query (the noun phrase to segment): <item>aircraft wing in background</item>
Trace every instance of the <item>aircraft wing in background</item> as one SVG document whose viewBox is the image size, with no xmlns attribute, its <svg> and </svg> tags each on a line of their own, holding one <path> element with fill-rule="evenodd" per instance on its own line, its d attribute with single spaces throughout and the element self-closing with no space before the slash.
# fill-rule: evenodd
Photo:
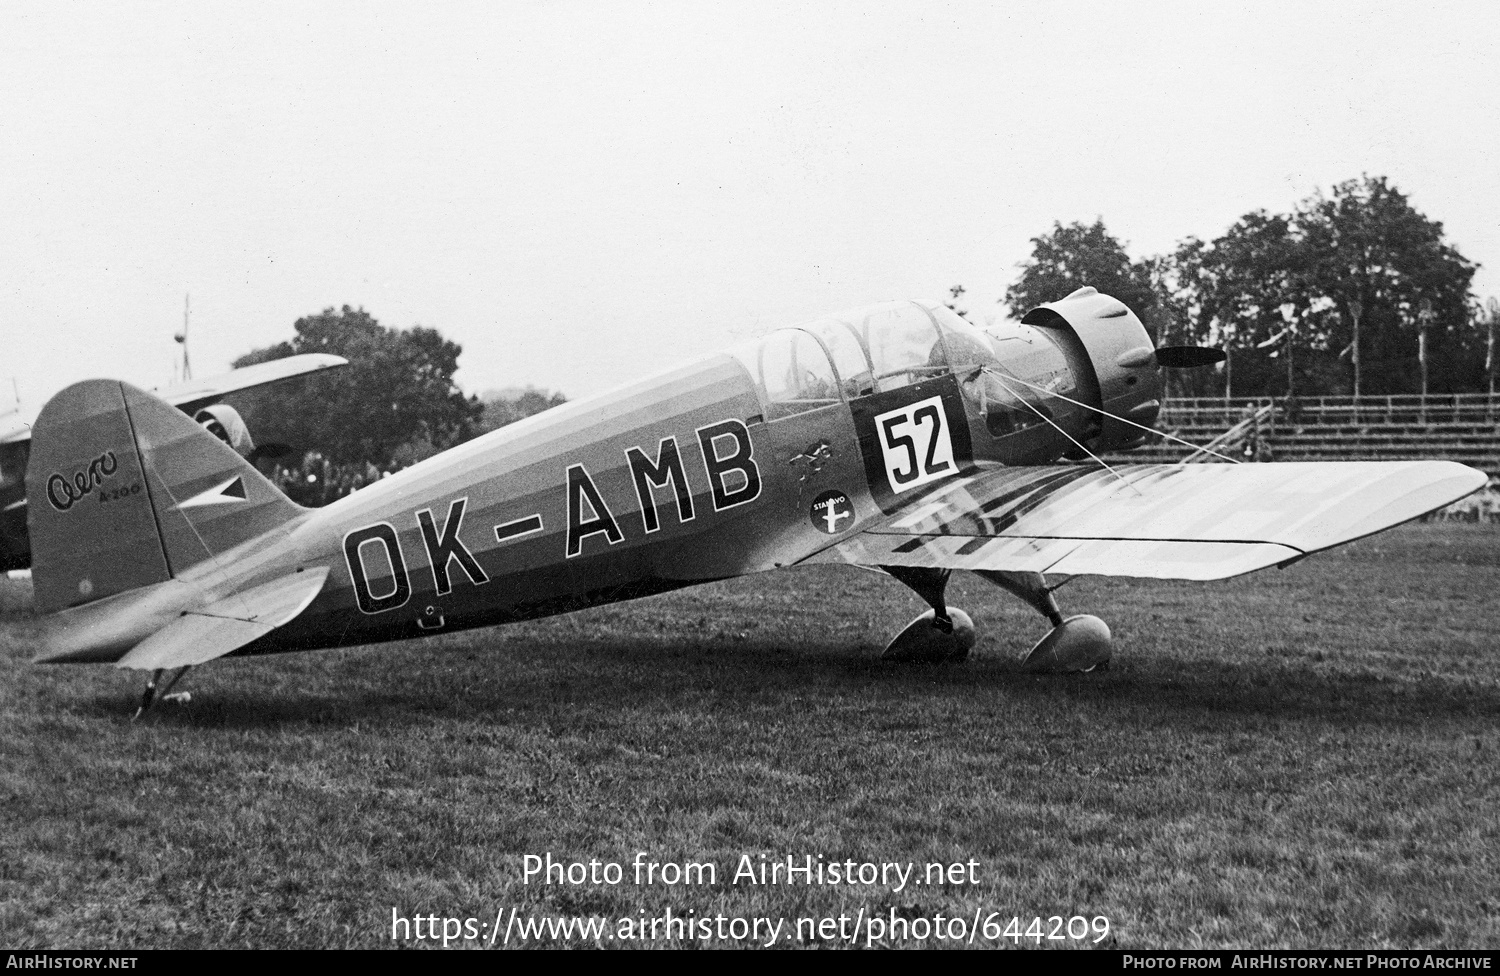
<svg viewBox="0 0 1500 976">
<path fill-rule="evenodd" d="M 155 395 L 188 413 L 215 402 L 228 394 L 346 365 L 348 360 L 336 355 L 312 353 L 296 355 L 236 369 L 199 380 L 189 380 L 152 391 Z M 22 422 L 18 411 L 0 415 L 0 445 L 30 441 L 30 425 Z"/>
<path fill-rule="evenodd" d="M 337 355 L 310 353 L 296 355 L 236 369 L 201 380 L 189 380 L 153 391 L 155 395 L 188 413 L 210 404 L 231 393 L 345 365 L 347 360 Z"/>
<path fill-rule="evenodd" d="M 32 436 L 31 426 L 21 421 L 18 411 L 0 415 L 0 571 L 25 571 L 31 564 L 25 481 Z M 346 365 L 346 358 L 329 354 L 301 354 L 237 369 L 200 380 L 189 380 L 158 391 L 157 396 L 190 415 L 232 393 Z"/>
<path fill-rule="evenodd" d="M 0 416 L 0 444 L 5 444 L 28 440 L 30 436 L 30 425 L 22 421 L 18 412 L 9 412 Z"/>
</svg>

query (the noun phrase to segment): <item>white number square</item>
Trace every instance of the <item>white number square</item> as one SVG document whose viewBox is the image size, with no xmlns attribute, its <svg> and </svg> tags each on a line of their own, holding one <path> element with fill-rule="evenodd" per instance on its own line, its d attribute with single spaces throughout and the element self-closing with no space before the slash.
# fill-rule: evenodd
<svg viewBox="0 0 1500 976">
<path fill-rule="evenodd" d="M 888 481 L 893 492 L 898 494 L 944 478 L 958 472 L 941 397 L 934 396 L 876 416 L 875 422 Z"/>
</svg>

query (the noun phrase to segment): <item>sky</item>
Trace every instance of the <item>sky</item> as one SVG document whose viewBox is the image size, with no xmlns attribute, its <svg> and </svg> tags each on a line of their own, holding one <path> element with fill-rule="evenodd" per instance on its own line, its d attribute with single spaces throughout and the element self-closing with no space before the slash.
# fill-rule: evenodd
<svg viewBox="0 0 1500 976">
<path fill-rule="evenodd" d="M 173 380 L 186 296 L 191 295 L 190 349 L 195 377 L 223 370 L 243 352 L 292 338 L 294 320 L 332 306 L 361 306 L 388 327 L 432 326 L 464 347 L 457 379 L 467 392 L 534 384 L 576 398 L 770 329 L 871 302 L 965 292 L 960 306 L 987 315 L 1052 223 L 1101 219 L 1135 258 L 1167 251 L 1189 234 L 1211 240 L 1250 210 L 1288 211 L 1309 195 L 1363 174 L 1387 176 L 1479 268 L 1476 297 L 1500 296 L 1500 5 L 1489 3 L 643 3 L 0 3 L 0 413 L 18 390 L 25 416 L 70 382 L 106 375 L 151 388 Z"/>
</svg>

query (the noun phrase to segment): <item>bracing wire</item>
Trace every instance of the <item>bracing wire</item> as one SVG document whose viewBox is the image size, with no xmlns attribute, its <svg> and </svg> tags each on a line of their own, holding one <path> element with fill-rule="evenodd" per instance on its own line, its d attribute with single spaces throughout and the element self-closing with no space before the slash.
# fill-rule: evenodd
<svg viewBox="0 0 1500 976">
<path fill-rule="evenodd" d="M 1237 464 L 1244 463 L 1237 459 L 1217 452 L 1205 446 L 1197 445 L 1168 432 L 1143 425 L 1074 399 L 1029 382 L 1007 371 L 1004 375 L 1042 394 L 1056 398 L 1149 433 L 1159 434 L 1165 438 L 1171 440 L 1200 452 L 1205 452 L 1228 462 Z M 982 371 L 1000 378 L 1002 374 L 991 366 L 981 366 Z"/>
<path fill-rule="evenodd" d="M 994 373 L 995 377 L 1011 396 L 1015 398 L 1025 405 L 1095 461 L 1108 471 L 1125 486 L 1131 488 L 1139 497 L 1141 493 L 1127 479 L 1101 458 L 1095 454 L 1039 409 L 1009 387 L 998 373 Z"/>
</svg>

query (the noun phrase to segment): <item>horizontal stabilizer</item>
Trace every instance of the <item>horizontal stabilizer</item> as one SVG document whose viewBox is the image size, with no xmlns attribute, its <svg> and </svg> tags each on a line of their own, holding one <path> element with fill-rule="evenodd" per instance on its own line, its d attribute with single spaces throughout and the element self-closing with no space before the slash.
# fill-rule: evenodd
<svg viewBox="0 0 1500 976">
<path fill-rule="evenodd" d="M 986 470 L 923 498 L 815 557 L 813 561 L 872 565 L 1200 580 L 1228 578 L 1286 562 L 1378 532 L 1446 505 L 1484 486 L 1485 474 L 1455 462 L 1342 462 L 1187 465 L 1129 465 L 1110 470 L 1080 466 L 1015 467 Z"/>
<path fill-rule="evenodd" d="M 196 665 L 225 655 L 269 633 L 298 616 L 320 592 L 328 576 L 328 568 L 321 567 L 292 574 L 227 597 L 183 615 L 136 646 L 117 662 L 117 667 L 151 670 Z"/>
</svg>

